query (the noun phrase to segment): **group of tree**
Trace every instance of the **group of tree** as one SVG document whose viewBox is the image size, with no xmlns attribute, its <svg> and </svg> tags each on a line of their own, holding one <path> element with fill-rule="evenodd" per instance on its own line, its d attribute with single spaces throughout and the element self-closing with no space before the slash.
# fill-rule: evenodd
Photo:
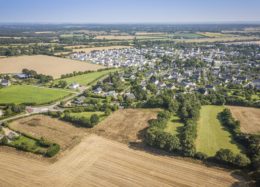
<svg viewBox="0 0 260 187">
<path fill-rule="evenodd" d="M 23 68 L 22 73 L 28 76 L 28 78 L 33 78 L 38 80 L 40 84 L 41 83 L 45 83 L 49 82 L 53 80 L 53 77 L 49 75 L 38 74 L 37 72 L 33 70 L 24 69 Z"/>
</svg>

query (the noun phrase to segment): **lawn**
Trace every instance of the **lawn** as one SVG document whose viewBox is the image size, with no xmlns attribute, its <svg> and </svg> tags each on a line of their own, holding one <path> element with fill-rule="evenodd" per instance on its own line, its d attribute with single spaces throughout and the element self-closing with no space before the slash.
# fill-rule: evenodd
<svg viewBox="0 0 260 187">
<path fill-rule="evenodd" d="M 17 104 L 26 103 L 34 103 L 38 105 L 48 103 L 61 99 L 73 93 L 71 92 L 59 89 L 55 89 L 45 88 L 28 85 L 16 85 L 0 89 L 0 104 L 13 103 Z"/>
<path fill-rule="evenodd" d="M 54 82 L 58 82 L 60 80 L 65 80 L 68 84 L 75 83 L 73 82 L 78 83 L 81 85 L 85 85 L 85 86 L 92 83 L 98 79 L 104 77 L 102 76 L 108 75 L 110 72 L 114 72 L 119 70 L 117 69 L 109 69 L 111 70 L 107 70 L 95 72 L 84 74 L 76 76 L 63 79 L 58 79 Z"/>
<path fill-rule="evenodd" d="M 172 116 L 169 121 L 168 120 L 167 126 L 164 130 L 164 131 L 169 133 L 173 135 L 177 135 L 180 131 L 184 124 L 180 122 L 180 121 L 179 117 L 175 116 Z"/>
<path fill-rule="evenodd" d="M 197 134 L 196 147 L 197 151 L 205 153 L 209 156 L 214 156 L 217 151 L 222 148 L 231 150 L 235 153 L 240 153 L 241 149 L 239 148 L 238 144 L 236 144 L 232 138 L 231 134 L 222 126 L 217 118 L 218 113 L 220 113 L 225 108 L 222 106 L 213 106 L 210 105 L 206 106 L 202 106 L 202 108 L 200 112 L 200 118 L 198 122 Z"/>
</svg>

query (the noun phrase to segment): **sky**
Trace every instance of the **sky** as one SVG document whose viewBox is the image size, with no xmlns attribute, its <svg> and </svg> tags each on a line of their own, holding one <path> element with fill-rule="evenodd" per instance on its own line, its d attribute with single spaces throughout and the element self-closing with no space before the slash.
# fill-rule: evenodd
<svg viewBox="0 0 260 187">
<path fill-rule="evenodd" d="M 0 23 L 198 23 L 227 22 L 260 22 L 260 0 L 0 0 Z"/>
</svg>

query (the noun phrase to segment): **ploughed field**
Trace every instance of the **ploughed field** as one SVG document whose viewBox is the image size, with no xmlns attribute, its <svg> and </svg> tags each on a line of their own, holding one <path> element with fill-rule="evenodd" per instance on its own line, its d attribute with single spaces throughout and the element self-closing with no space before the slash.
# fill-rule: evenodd
<svg viewBox="0 0 260 187">
<path fill-rule="evenodd" d="M 26 103 L 44 104 L 52 102 L 63 98 L 73 93 L 73 92 L 68 91 L 59 89 L 55 89 L 39 87 L 35 86 L 27 85 L 14 85 L 4 88 L 0 89 L 0 104 L 13 103 L 17 104 Z"/>
<path fill-rule="evenodd" d="M 198 122 L 197 133 L 196 147 L 197 151 L 205 153 L 209 156 L 214 156 L 217 151 L 222 148 L 225 149 L 229 149 L 233 151 L 234 153 L 238 153 L 242 152 L 238 144 L 233 140 L 232 136 L 229 132 L 225 127 L 221 125 L 220 121 L 217 119 L 217 115 L 224 110 L 224 106 L 217 106 L 210 105 L 206 106 L 202 106 L 200 113 L 200 118 Z"/>
<path fill-rule="evenodd" d="M 91 70 L 93 71 L 104 68 L 103 66 L 92 64 L 85 62 L 84 62 L 62 58 L 55 57 L 42 55 L 36 55 L 32 56 L 22 56 L 16 57 L 0 58 L 0 74 L 11 73 L 21 73 L 22 69 L 26 68 L 32 70 L 34 70 L 39 73 L 52 76 L 55 78 L 59 78 L 62 74 L 66 74 L 70 73 L 74 71 L 84 71 Z"/>
<path fill-rule="evenodd" d="M 228 107 L 231 111 L 232 114 L 235 119 L 240 121 L 240 128 L 242 132 L 252 134 L 260 134 L 260 109 L 256 108 L 244 107 L 232 106 L 228 106 Z"/>
<path fill-rule="evenodd" d="M 239 178 L 229 172 L 192 163 L 165 156 L 157 156 L 142 151 L 134 150 L 123 144 L 94 135 L 90 135 L 82 140 L 82 142 L 71 150 L 56 162 L 52 163 L 37 159 L 27 157 L 12 150 L 7 151 L 0 148 L 0 167 L 2 171 L 0 177 L 0 182 L 1 186 L 89 186 L 177 186 L 230 186 L 239 182 Z"/>
</svg>

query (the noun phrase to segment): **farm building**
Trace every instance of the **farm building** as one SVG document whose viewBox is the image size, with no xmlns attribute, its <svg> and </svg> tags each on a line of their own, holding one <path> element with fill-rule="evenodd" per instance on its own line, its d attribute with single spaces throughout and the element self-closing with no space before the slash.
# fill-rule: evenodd
<svg viewBox="0 0 260 187">
<path fill-rule="evenodd" d="M 77 89 L 81 86 L 77 83 L 73 83 L 68 87 L 71 89 Z"/>
</svg>

